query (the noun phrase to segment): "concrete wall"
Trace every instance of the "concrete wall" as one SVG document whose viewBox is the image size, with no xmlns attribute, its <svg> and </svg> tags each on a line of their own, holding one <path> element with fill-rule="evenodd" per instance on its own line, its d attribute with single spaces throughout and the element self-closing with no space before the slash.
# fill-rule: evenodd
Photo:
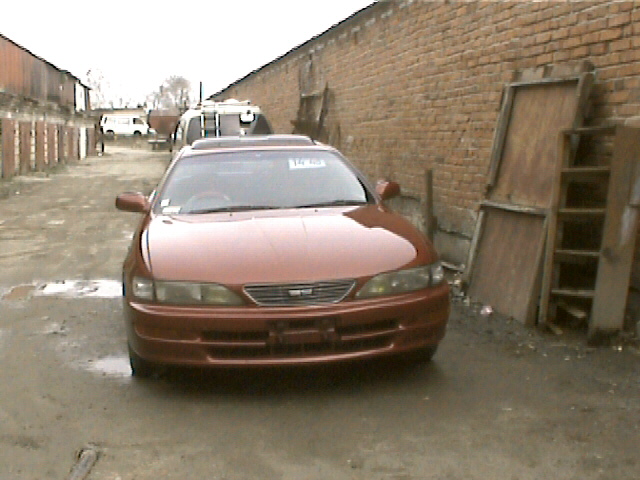
<svg viewBox="0 0 640 480">
<path fill-rule="evenodd" d="M 339 148 L 373 179 L 384 177 L 399 181 L 403 188 L 402 210 L 419 225 L 424 194 L 424 170 L 434 170 L 435 213 L 438 219 L 437 245 L 447 260 L 464 264 L 486 182 L 492 145 L 504 87 L 518 71 L 551 65 L 590 62 L 595 67 L 596 81 L 591 100 L 593 106 L 587 124 L 598 125 L 607 122 L 627 122 L 640 115 L 640 3 L 628 1 L 573 1 L 539 2 L 527 1 L 473 2 L 396 0 L 379 2 L 252 73 L 215 95 L 215 99 L 248 99 L 262 107 L 278 133 L 292 132 L 299 120 L 322 115 L 324 125 L 318 136 Z M 325 87 L 325 112 L 318 112 Z"/>
</svg>

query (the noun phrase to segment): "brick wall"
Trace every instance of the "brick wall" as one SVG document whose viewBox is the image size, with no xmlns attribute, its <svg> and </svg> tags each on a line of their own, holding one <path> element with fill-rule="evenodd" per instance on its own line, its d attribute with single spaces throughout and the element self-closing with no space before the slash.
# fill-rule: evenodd
<svg viewBox="0 0 640 480">
<path fill-rule="evenodd" d="M 626 121 L 640 115 L 640 3 L 627 1 L 573 1 L 539 2 L 529 1 L 395 1 L 381 1 L 219 92 L 217 98 L 249 99 L 262 107 L 278 133 L 291 132 L 301 104 L 301 97 L 310 98 L 329 87 L 323 138 L 338 147 L 371 178 L 388 177 L 401 183 L 405 197 L 403 204 L 415 213 L 424 197 L 424 170 L 434 170 L 434 199 L 439 228 L 438 246 L 453 262 L 464 262 L 485 186 L 493 140 L 504 85 L 513 79 L 515 71 L 553 64 L 588 61 L 595 66 L 596 83 L 591 100 L 593 106 L 588 125 Z"/>
</svg>

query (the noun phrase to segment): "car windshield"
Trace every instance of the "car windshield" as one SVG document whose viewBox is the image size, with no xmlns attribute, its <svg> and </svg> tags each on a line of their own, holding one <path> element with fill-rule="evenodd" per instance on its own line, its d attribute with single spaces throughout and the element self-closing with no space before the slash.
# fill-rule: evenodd
<svg viewBox="0 0 640 480">
<path fill-rule="evenodd" d="M 260 150 L 236 152 L 218 152 L 185 157 L 176 163 L 159 194 L 155 209 L 156 213 L 173 214 L 197 214 L 221 211 L 286 208 L 304 208 L 339 205 L 355 205 L 373 202 L 373 198 L 351 168 L 337 155 L 327 151 L 291 150 Z"/>
</svg>

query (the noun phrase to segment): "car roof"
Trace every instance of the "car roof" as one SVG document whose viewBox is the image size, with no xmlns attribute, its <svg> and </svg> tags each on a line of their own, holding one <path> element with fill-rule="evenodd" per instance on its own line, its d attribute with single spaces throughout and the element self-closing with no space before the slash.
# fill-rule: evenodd
<svg viewBox="0 0 640 480">
<path fill-rule="evenodd" d="M 254 135 L 240 136 L 222 137 L 202 138 L 194 141 L 190 148 L 193 150 L 204 150 L 226 148 L 259 147 L 268 146 L 303 146 L 318 145 L 318 143 L 307 136 L 290 134 L 275 134 L 273 135 Z"/>
</svg>

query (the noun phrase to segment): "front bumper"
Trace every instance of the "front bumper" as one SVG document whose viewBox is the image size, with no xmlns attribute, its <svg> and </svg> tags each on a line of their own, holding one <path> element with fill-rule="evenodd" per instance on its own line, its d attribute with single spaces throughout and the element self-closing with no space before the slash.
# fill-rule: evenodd
<svg viewBox="0 0 640 480">
<path fill-rule="evenodd" d="M 274 366 L 283 365 L 304 365 L 337 362 L 407 353 L 438 344 L 444 336 L 450 310 L 449 288 L 446 283 L 433 289 L 390 297 L 362 300 L 351 300 L 329 305 L 296 307 L 186 307 L 141 303 L 128 298 L 124 299 L 128 340 L 133 351 L 143 359 L 157 364 L 223 367 Z"/>
</svg>

